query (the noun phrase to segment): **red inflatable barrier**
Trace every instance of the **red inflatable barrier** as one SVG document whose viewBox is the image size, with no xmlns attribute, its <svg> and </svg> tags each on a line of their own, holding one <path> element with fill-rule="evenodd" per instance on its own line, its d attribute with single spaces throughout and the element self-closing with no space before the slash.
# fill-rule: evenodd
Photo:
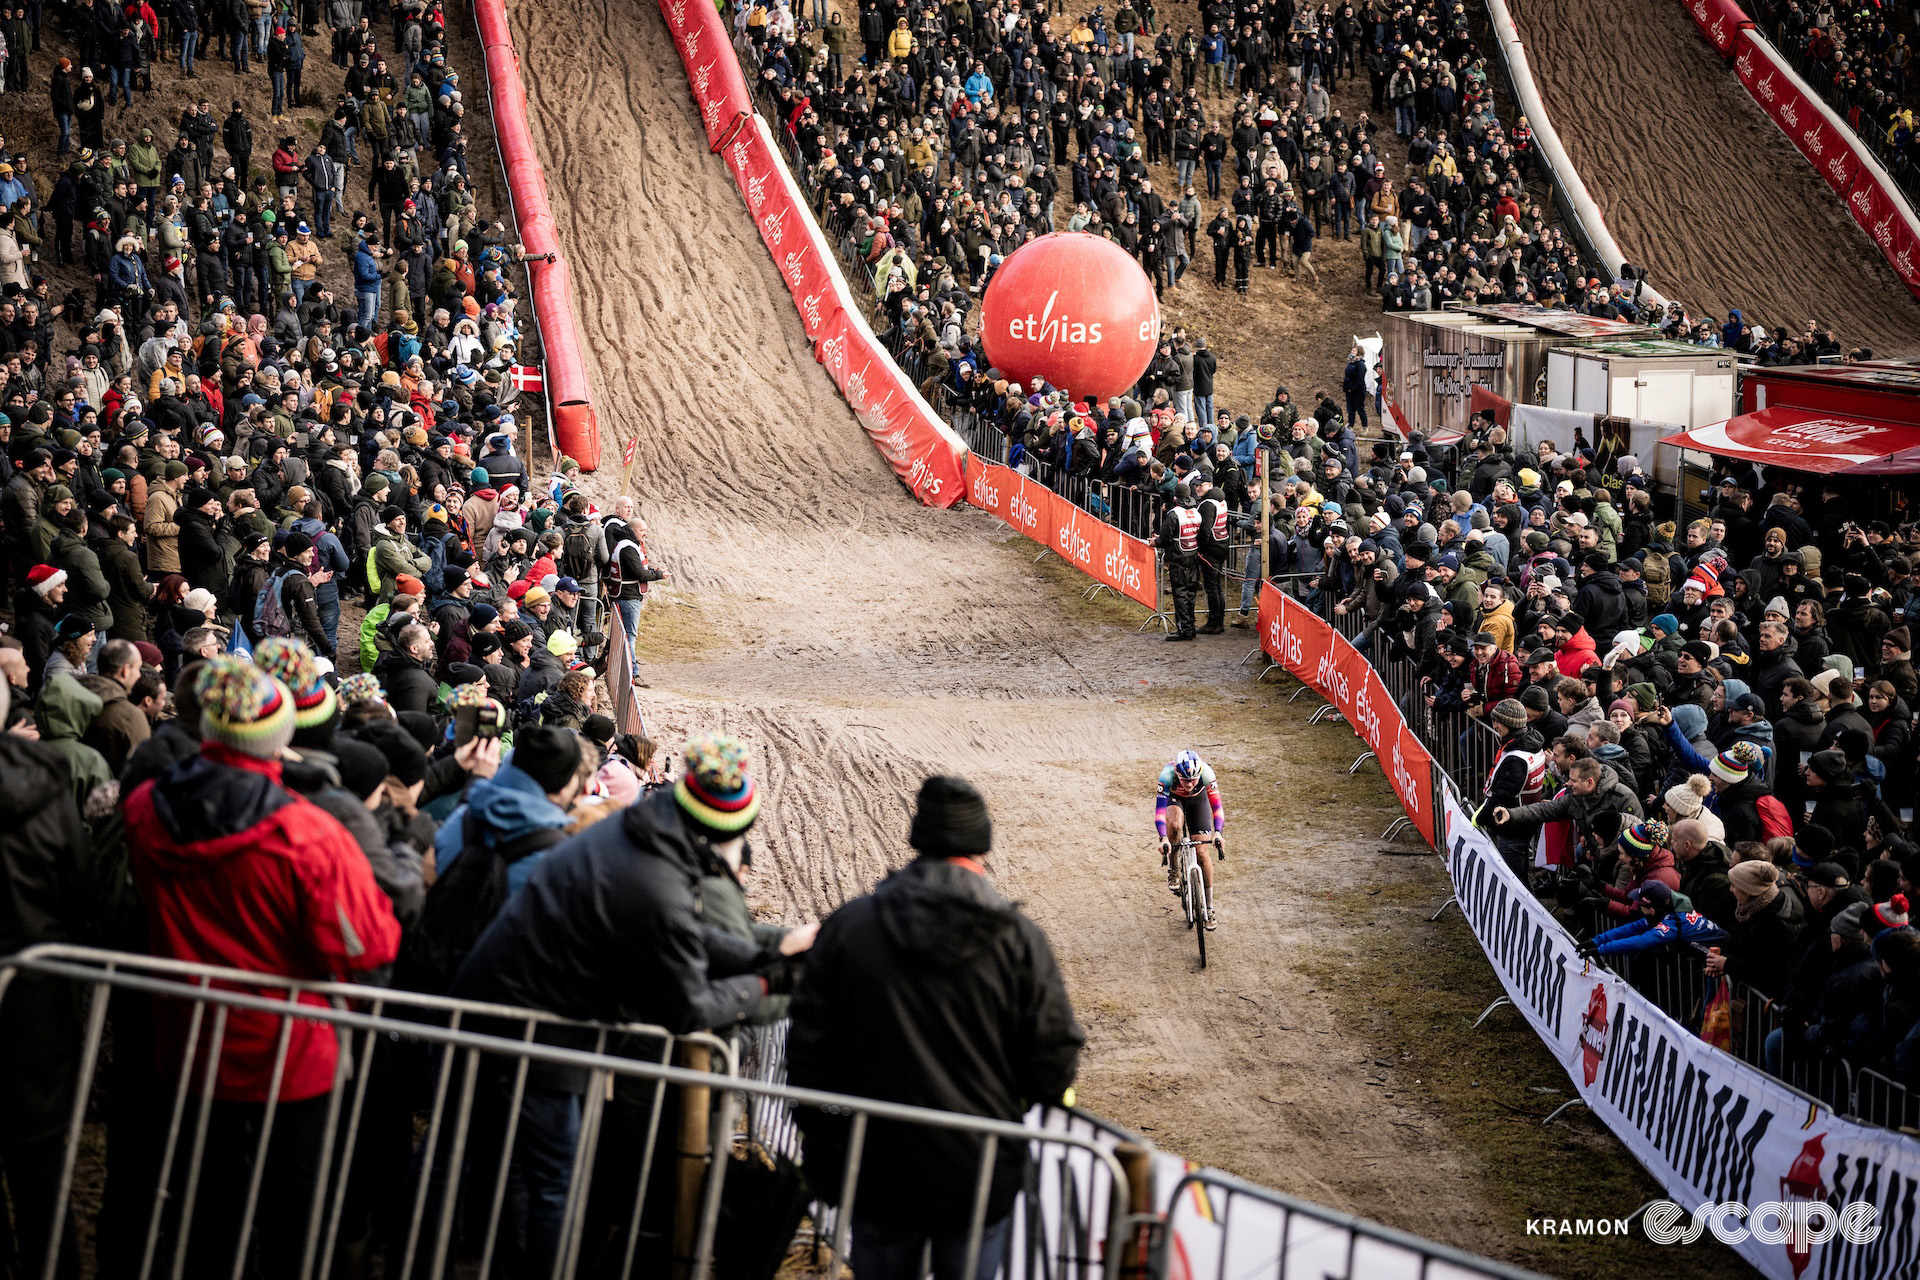
<svg viewBox="0 0 1920 1280">
<path fill-rule="evenodd" d="M 1735 62 L 1736 71 L 1747 90 L 1835 191 L 1844 197 L 1852 190 L 1863 169 L 1855 149 L 1856 143 L 1849 130 L 1835 126 L 1809 97 L 1798 89 L 1777 52 L 1750 32 L 1742 32 Z"/>
<path fill-rule="evenodd" d="M 699 0 L 662 0 L 662 13 L 687 68 L 692 94 L 702 114 L 709 140 L 738 185 L 761 238 L 786 283 L 815 353 L 892 469 L 924 504 L 945 508 L 965 499 L 965 446 L 901 372 L 878 341 L 852 296 L 829 247 L 763 120 L 753 113 L 735 54 L 714 7 Z"/>
<path fill-rule="evenodd" d="M 1863 169 L 1848 196 L 1847 206 L 1856 221 L 1875 242 L 1902 281 L 1916 297 L 1920 297 L 1920 235 L 1896 200 L 1874 177 L 1870 171 Z"/>
<path fill-rule="evenodd" d="M 1258 633 L 1263 651 L 1274 662 L 1329 699 L 1367 743 L 1413 824 L 1432 845 L 1436 832 L 1432 758 L 1406 724 L 1399 709 L 1377 673 L 1360 652 L 1308 608 L 1279 591 L 1269 582 L 1262 582 L 1258 599 Z"/>
<path fill-rule="evenodd" d="M 970 504 L 989 512 L 1018 531 L 1049 548 L 1074 567 L 1126 597 L 1157 609 L 1158 591 L 1153 547 L 1098 519 L 1020 472 L 970 456 L 967 463 L 967 496 Z"/>
<path fill-rule="evenodd" d="M 1686 7 L 1701 31 L 1723 56 L 1731 56 L 1742 30 L 1754 26 L 1749 18 L 1733 0 L 1686 0 Z"/>
<path fill-rule="evenodd" d="M 1883 182 L 1876 165 L 1869 162 L 1864 142 L 1850 129 L 1835 121 L 1798 83 L 1780 54 L 1750 26 L 1737 32 L 1735 70 L 1748 92 L 1845 203 L 1856 222 L 1869 234 L 1911 293 L 1920 298 L 1920 230 L 1904 204 Z"/>
<path fill-rule="evenodd" d="M 547 261 L 530 261 L 531 300 L 539 325 L 545 358 L 546 394 L 553 409 L 556 439 L 562 452 L 578 461 L 584 471 L 596 471 L 600 460 L 600 437 L 596 411 L 592 403 L 572 301 L 570 274 L 559 245 L 546 183 L 529 124 L 524 86 L 503 0 L 475 0 L 475 15 L 486 64 L 493 121 L 512 198 L 518 234 L 529 256 L 554 255 Z"/>
<path fill-rule="evenodd" d="M 700 109 L 710 148 L 719 151 L 728 135 L 753 108 L 739 61 L 729 43 L 727 33 L 712 4 L 702 0 L 661 0 L 661 11 L 688 73 L 693 96 Z"/>
</svg>

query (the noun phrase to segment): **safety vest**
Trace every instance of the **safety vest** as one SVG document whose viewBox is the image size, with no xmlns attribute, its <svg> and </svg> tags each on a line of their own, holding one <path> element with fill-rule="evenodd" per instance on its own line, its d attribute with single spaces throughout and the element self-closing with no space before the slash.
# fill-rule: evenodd
<svg viewBox="0 0 1920 1280">
<path fill-rule="evenodd" d="M 1180 551 L 1186 553 L 1193 553 L 1197 551 L 1202 520 L 1199 511 L 1177 506 L 1171 512 L 1178 526 L 1177 546 Z"/>
<path fill-rule="evenodd" d="M 1527 804 L 1537 801 L 1542 793 L 1548 756 L 1546 751 L 1530 752 L 1509 748 L 1501 752 L 1487 773 L 1482 796 L 1490 798 L 1495 776 L 1503 763 L 1511 758 L 1518 758 L 1526 763 L 1526 777 L 1518 797 L 1518 803 Z"/>
<path fill-rule="evenodd" d="M 1224 503 L 1214 499 L 1206 499 L 1201 505 L 1202 523 L 1208 523 L 1204 514 L 1211 506 L 1210 537 L 1215 544 L 1225 544 L 1228 540 L 1228 511 Z"/>
</svg>

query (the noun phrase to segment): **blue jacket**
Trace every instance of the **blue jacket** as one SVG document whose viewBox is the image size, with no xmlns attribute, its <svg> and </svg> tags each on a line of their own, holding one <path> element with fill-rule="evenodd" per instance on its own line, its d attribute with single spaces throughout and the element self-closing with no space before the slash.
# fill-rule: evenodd
<svg viewBox="0 0 1920 1280">
<path fill-rule="evenodd" d="M 1250 427 L 1237 436 L 1231 450 L 1232 459 L 1251 474 L 1255 465 L 1259 444 L 1259 439 L 1256 431 Z"/>
<path fill-rule="evenodd" d="M 455 809 L 436 837 L 436 865 L 443 871 L 462 853 L 464 821 L 469 808 L 480 821 L 482 840 L 490 848 L 517 840 L 539 829 L 563 829 L 570 821 L 566 812 L 552 803 L 539 783 L 511 763 L 511 754 L 492 779 L 474 782 L 467 791 L 467 803 Z M 539 850 L 510 864 L 508 878 L 509 896 L 517 893 L 551 850 Z"/>
<path fill-rule="evenodd" d="M 1656 950 L 1681 941 L 1709 944 L 1723 941 L 1727 936 L 1702 914 L 1691 910 L 1684 912 L 1671 912 L 1656 923 L 1643 917 L 1597 935 L 1594 940 L 1601 955 L 1609 955 Z"/>
<path fill-rule="evenodd" d="M 333 571 L 336 579 L 314 584 L 313 590 L 316 603 L 337 603 L 339 596 L 337 581 L 339 576 L 351 568 L 350 558 L 336 535 L 327 529 L 319 520 L 302 518 L 294 522 L 293 529 L 310 538 L 316 550 L 316 568 Z"/>
<path fill-rule="evenodd" d="M 354 276 L 357 290 L 361 292 L 373 292 L 379 289 L 382 279 L 378 260 L 373 255 L 363 240 L 356 248 L 353 261 Z"/>
</svg>

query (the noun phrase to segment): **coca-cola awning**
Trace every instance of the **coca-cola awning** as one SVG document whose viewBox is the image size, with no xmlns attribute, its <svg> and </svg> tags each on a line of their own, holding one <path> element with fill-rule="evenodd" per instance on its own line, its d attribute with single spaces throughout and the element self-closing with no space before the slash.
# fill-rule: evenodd
<svg viewBox="0 0 1920 1280">
<path fill-rule="evenodd" d="M 1920 473 L 1920 428 L 1854 417 L 1822 414 L 1804 409 L 1773 407 L 1663 438 L 1661 443 L 1808 473 L 1864 475 Z"/>
</svg>

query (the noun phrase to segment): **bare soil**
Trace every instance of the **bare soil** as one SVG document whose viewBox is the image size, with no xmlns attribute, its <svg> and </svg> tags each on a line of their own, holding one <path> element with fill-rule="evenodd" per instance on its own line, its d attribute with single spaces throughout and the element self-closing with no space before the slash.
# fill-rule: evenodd
<svg viewBox="0 0 1920 1280">
<path fill-rule="evenodd" d="M 1732 307 L 1743 308 L 1749 321 L 1800 331 L 1810 317 L 1830 326 L 1845 344 L 1869 343 L 1881 357 L 1920 352 L 1920 308 L 1837 197 L 1759 107 L 1674 0 L 1624 0 L 1604 7 L 1576 0 L 1514 0 L 1513 9 L 1548 113 L 1620 246 L 1661 291 L 1721 317 Z"/>
<path fill-rule="evenodd" d="M 647 608 L 638 644 L 653 686 L 644 699 L 653 734 L 671 751 L 694 728 L 726 727 L 754 745 L 768 789 L 751 897 L 765 916 L 797 921 L 823 914 L 902 863 L 912 795 L 928 773 L 960 772 L 985 790 L 996 818 L 995 879 L 1050 931 L 1090 1037 L 1079 1089 L 1082 1104 L 1198 1161 L 1466 1247 L 1578 1274 L 1627 1275 L 1633 1250 L 1567 1257 L 1530 1241 L 1506 1151 L 1464 1128 L 1428 1075 L 1469 1069 L 1382 1019 L 1419 993 L 1382 975 L 1424 972 L 1436 947 L 1493 981 L 1467 938 L 1427 928 L 1423 915 L 1446 896 L 1444 870 L 1430 856 L 1384 857 L 1375 836 L 1398 810 L 1375 769 L 1346 777 L 1356 738 L 1344 725 L 1307 726 L 1278 683 L 1254 684 L 1249 631 L 1168 650 L 1130 604 L 1082 599 L 1086 581 L 980 513 L 923 510 L 901 489 L 821 370 L 723 166 L 707 152 L 675 51 L 652 4 L 557 0 L 512 11 L 562 242 L 577 263 L 576 301 L 596 397 L 614 438 L 639 442 L 634 482 L 669 577 Z M 1205 972 L 1159 876 L 1150 828 L 1153 774 L 1183 745 L 1200 748 L 1224 780 L 1232 844 L 1218 884 L 1222 919 Z M 1521 1174 L 1546 1186 L 1606 1184 L 1605 1202 L 1627 1213 L 1651 1188 L 1611 1139 L 1575 1128 L 1542 1142 L 1536 1120 L 1486 1119 L 1532 1155 Z M 1557 1070 L 1524 1029 L 1487 1074 L 1488 1089 L 1514 1095 Z M 1290 320 L 1295 334 L 1342 324 L 1315 307 Z M 1399 1063 L 1389 1096 L 1376 1084 L 1387 1052 Z M 1327 367 L 1301 343 L 1280 358 Z M 605 500 L 619 483 L 611 467 L 595 477 Z"/>
</svg>

